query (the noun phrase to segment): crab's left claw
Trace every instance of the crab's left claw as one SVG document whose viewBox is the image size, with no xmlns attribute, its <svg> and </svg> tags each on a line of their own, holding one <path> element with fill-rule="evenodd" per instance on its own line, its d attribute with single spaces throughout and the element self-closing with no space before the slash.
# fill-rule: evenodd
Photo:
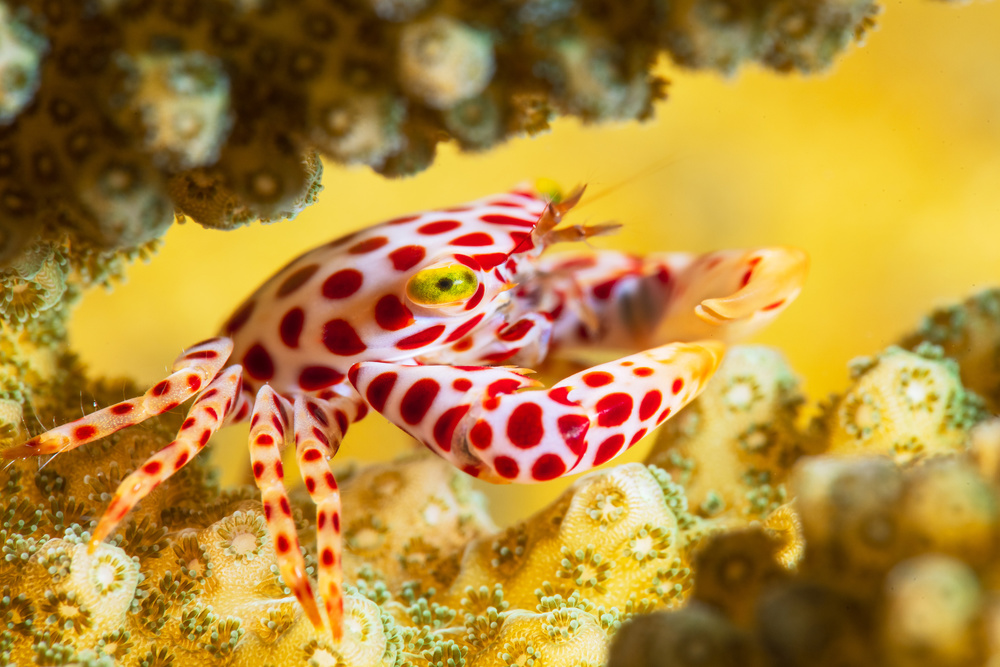
<svg viewBox="0 0 1000 667">
<path fill-rule="evenodd" d="M 428 448 L 471 475 L 494 482 L 539 482 L 591 469 L 620 455 L 699 394 L 721 360 L 724 347 L 720 343 L 710 341 L 694 343 L 673 343 L 608 362 L 569 377 L 545 391 L 519 391 L 539 384 L 510 370 L 496 367 L 409 366 L 378 362 L 357 363 L 348 374 L 351 382 L 374 409 L 425 444 Z"/>
<path fill-rule="evenodd" d="M 765 314 L 769 318 L 774 316 L 799 295 L 808 273 L 808 257 L 804 251 L 793 248 L 778 247 L 756 250 L 751 258 L 746 260 L 748 266 L 740 279 L 740 288 L 726 296 L 704 299 L 695 309 L 696 314 L 705 322 L 717 325 Z M 731 260 L 735 265 L 740 262 Z"/>
</svg>

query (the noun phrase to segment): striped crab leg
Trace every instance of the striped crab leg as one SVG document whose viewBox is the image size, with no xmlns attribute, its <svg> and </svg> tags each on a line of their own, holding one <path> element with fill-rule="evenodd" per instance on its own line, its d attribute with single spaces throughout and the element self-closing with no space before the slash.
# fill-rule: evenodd
<svg viewBox="0 0 1000 667">
<path fill-rule="evenodd" d="M 233 342 L 228 338 L 213 338 L 197 344 L 185 350 L 173 363 L 173 373 L 156 384 L 142 396 L 130 399 L 96 411 L 79 419 L 50 430 L 0 453 L 3 458 L 11 459 L 63 452 L 102 438 L 117 431 L 173 409 L 200 391 L 215 378 L 232 352 Z"/>
<path fill-rule="evenodd" d="M 317 520 L 318 587 L 333 637 L 339 640 L 343 632 L 342 551 L 341 518 L 341 498 L 337 482 L 329 466 L 329 461 L 336 453 L 350 423 L 362 415 L 362 404 L 359 399 L 336 396 L 328 400 L 300 396 L 296 397 L 294 410 L 296 454 L 300 470 L 307 490 L 316 506 Z"/>
<path fill-rule="evenodd" d="M 348 377 L 372 408 L 467 473 L 496 483 L 533 483 L 588 470 L 616 458 L 698 395 L 719 364 L 724 348 L 720 343 L 709 341 L 664 345 L 597 366 L 571 376 L 544 391 L 516 391 L 539 385 L 515 370 L 491 367 L 409 366 L 378 362 L 364 362 L 353 366 Z"/>
<path fill-rule="evenodd" d="M 279 395 L 268 385 L 263 385 L 257 393 L 252 416 L 249 438 L 250 455 L 254 479 L 261 494 L 265 517 L 275 550 L 277 564 L 283 579 L 300 603 L 313 626 L 318 630 L 323 628 L 323 623 L 305 567 L 286 489 L 283 482 L 284 474 L 281 456 L 292 417 L 291 404 Z"/>
<path fill-rule="evenodd" d="M 153 455 L 137 469 L 123 479 L 94 531 L 88 547 L 92 553 L 97 545 L 111 534 L 129 511 L 160 484 L 193 459 L 206 445 L 211 437 L 233 414 L 238 405 L 242 382 L 242 366 L 235 365 L 226 369 L 216 377 L 192 405 L 175 439 Z"/>
</svg>

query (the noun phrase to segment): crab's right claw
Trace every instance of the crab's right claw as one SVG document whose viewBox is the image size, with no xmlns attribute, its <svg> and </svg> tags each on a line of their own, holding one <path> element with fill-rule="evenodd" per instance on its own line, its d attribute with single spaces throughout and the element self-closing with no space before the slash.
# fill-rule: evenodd
<svg viewBox="0 0 1000 667">
<path fill-rule="evenodd" d="M 694 308 L 698 317 L 709 324 L 722 325 L 736 321 L 767 320 L 773 319 L 797 297 L 803 286 L 808 273 L 809 260 L 807 254 L 799 248 L 776 247 L 755 250 L 747 253 L 751 257 L 741 258 L 733 264 L 745 266 L 737 291 L 725 296 L 705 299 Z M 734 258 L 725 258 L 732 262 Z"/>
</svg>

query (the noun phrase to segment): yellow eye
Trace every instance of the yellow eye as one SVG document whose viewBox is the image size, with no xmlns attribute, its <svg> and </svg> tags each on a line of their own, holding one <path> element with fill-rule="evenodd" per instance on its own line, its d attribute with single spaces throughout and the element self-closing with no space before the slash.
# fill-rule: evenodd
<svg viewBox="0 0 1000 667">
<path fill-rule="evenodd" d="M 410 299 L 421 305 L 443 305 L 466 299 L 473 295 L 478 287 L 478 280 L 474 272 L 466 266 L 459 264 L 454 264 L 446 266 L 422 270 L 409 279 L 406 290 Z"/>
</svg>

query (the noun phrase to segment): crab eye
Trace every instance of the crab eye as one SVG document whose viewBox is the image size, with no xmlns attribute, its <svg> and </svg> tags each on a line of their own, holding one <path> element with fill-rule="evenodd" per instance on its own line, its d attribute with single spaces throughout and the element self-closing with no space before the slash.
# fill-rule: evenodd
<svg viewBox="0 0 1000 667">
<path fill-rule="evenodd" d="M 447 266 L 425 269 L 412 276 L 407 284 L 406 291 L 410 299 L 419 304 L 428 306 L 448 304 L 466 299 L 473 295 L 478 287 L 478 280 L 474 272 L 464 265 L 458 264 L 452 264 Z"/>
</svg>

